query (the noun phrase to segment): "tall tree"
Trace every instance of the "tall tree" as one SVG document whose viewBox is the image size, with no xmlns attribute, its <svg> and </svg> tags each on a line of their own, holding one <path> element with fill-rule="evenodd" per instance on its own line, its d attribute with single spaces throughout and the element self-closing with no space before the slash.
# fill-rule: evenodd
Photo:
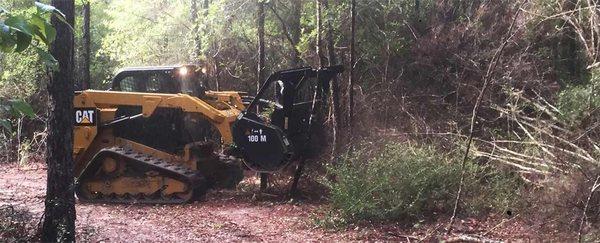
<svg viewBox="0 0 600 243">
<path fill-rule="evenodd" d="M 298 49 L 298 45 L 300 41 L 301 29 L 300 29 L 302 2 L 301 0 L 292 0 L 291 12 L 288 16 L 287 20 L 281 17 L 276 8 L 274 3 L 270 4 L 272 12 L 273 12 L 276 18 L 280 21 L 284 35 L 287 39 L 290 44 L 291 48 L 291 66 L 296 67 L 300 66 L 301 61 L 300 57 L 301 53 Z"/>
<path fill-rule="evenodd" d="M 292 66 L 295 67 L 299 66 L 301 61 L 300 58 L 300 53 L 296 50 L 297 46 L 300 41 L 301 33 L 301 20 L 302 0 L 292 0 L 291 12 L 290 19 L 290 33 L 292 41 L 292 46 L 294 50 L 291 55 L 292 62 Z"/>
<path fill-rule="evenodd" d="M 59 66 L 52 74 L 47 88 L 50 98 L 50 112 L 48 120 L 48 131 L 46 156 L 47 168 L 47 184 L 44 217 L 42 232 L 42 242 L 71 242 L 75 240 L 75 229 L 74 184 L 72 150 L 72 142 L 73 138 L 72 131 L 73 125 L 72 120 L 74 73 L 74 57 L 73 53 L 74 39 L 72 28 L 53 15 L 51 22 L 56 28 L 56 39 L 50 48 L 51 54 L 57 59 Z M 74 0 L 53 0 L 51 4 L 64 13 L 66 20 L 72 26 L 74 22 Z"/>
<path fill-rule="evenodd" d="M 264 34 L 265 14 L 264 7 L 265 4 L 263 0 L 257 0 L 258 6 L 257 16 L 258 38 L 258 58 L 259 58 L 258 62 L 257 71 L 256 92 L 258 93 L 260 86 L 261 82 L 265 79 L 265 45 Z M 265 190 L 267 186 L 268 180 L 268 173 L 260 173 L 261 182 L 260 183 L 260 187 L 261 191 Z M 257 107 L 257 113 L 259 108 Z"/>
<path fill-rule="evenodd" d="M 322 15 L 321 17 L 322 12 L 321 8 L 322 8 L 320 0 L 315 0 L 316 10 L 316 19 L 317 23 L 316 30 L 317 34 L 316 39 L 317 39 L 316 48 L 316 52 L 318 59 L 318 63 L 319 67 L 323 67 L 323 66 L 325 62 L 325 57 L 323 53 L 322 52 Z"/>
<path fill-rule="evenodd" d="M 91 50 L 90 21 L 90 0 L 84 2 L 83 7 L 83 44 L 82 42 L 83 48 L 83 62 L 81 68 L 81 90 L 90 89 L 90 66 Z"/>
<path fill-rule="evenodd" d="M 261 83 L 265 77 L 265 43 L 264 36 L 265 14 L 264 7 L 265 4 L 263 0 L 257 0 L 258 2 L 257 22 L 258 34 L 258 55 L 257 78 L 257 83 L 256 85 L 257 89 L 257 93 Z"/>
<path fill-rule="evenodd" d="M 348 100 L 348 121 L 349 127 L 348 131 L 352 131 L 353 122 L 354 94 L 353 96 L 354 81 L 355 75 L 354 71 L 356 59 L 355 46 L 355 39 L 356 31 L 355 33 L 356 9 L 356 0 L 351 0 L 351 26 L 350 49 L 350 68 L 348 88 L 347 92 Z"/>
<path fill-rule="evenodd" d="M 340 143 L 340 133 L 341 115 L 339 91 L 339 85 L 336 78 L 334 78 L 330 86 L 331 100 L 333 113 L 332 134 L 333 132 L 332 157 L 335 163 L 338 152 Z M 326 36 L 328 55 L 328 64 L 331 66 L 337 64 L 337 60 L 335 50 L 333 35 L 333 29 L 332 25 L 333 17 L 329 7 L 329 3 L 328 0 L 321 0 L 321 3 L 326 14 Z"/>
</svg>

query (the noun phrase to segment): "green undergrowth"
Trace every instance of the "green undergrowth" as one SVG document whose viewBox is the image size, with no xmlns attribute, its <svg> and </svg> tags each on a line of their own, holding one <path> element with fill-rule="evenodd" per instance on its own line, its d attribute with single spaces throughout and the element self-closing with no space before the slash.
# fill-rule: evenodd
<svg viewBox="0 0 600 243">
<path fill-rule="evenodd" d="M 598 110 L 600 107 L 600 67 L 591 71 L 591 77 L 589 81 L 583 84 L 569 86 L 560 92 L 558 96 L 558 109 L 561 116 L 561 120 L 572 126 L 580 126 L 582 122 L 588 120 L 590 116 L 594 116 L 593 112 Z M 599 112 L 596 112 L 596 119 Z"/>
<path fill-rule="evenodd" d="M 451 215 L 452 209 L 461 175 L 461 157 L 459 151 L 441 152 L 432 146 L 418 145 L 403 143 L 389 143 L 375 151 L 365 149 L 346 155 L 338 165 L 329 167 L 328 172 L 333 180 L 325 182 L 330 190 L 330 206 L 324 216 L 314 220 L 317 225 L 326 227 L 346 225 L 362 221 L 391 221 L 409 223 L 432 219 L 440 215 Z M 459 212 L 471 216 L 494 212 L 508 212 L 521 204 L 519 193 L 523 185 L 520 178 L 516 175 L 490 165 L 481 165 L 469 160 L 465 167 L 465 184 Z"/>
</svg>

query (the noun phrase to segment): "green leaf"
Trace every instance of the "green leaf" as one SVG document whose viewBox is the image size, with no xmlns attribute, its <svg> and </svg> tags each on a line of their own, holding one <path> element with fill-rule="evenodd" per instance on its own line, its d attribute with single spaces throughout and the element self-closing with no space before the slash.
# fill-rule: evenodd
<svg viewBox="0 0 600 243">
<path fill-rule="evenodd" d="M 38 47 L 35 47 L 35 49 L 42 61 L 48 68 L 52 70 L 56 70 L 58 67 L 58 61 L 47 51 Z"/>
<path fill-rule="evenodd" d="M 69 26 L 69 27 L 74 33 L 74 30 L 72 26 L 67 22 L 66 17 L 62 12 L 55 7 L 50 5 L 42 4 L 44 3 L 35 2 L 35 4 L 37 8 L 37 12 L 40 14 L 51 13 L 55 16 L 62 22 Z"/>
<path fill-rule="evenodd" d="M 48 45 L 48 43 L 44 33 L 43 34 L 37 26 L 34 26 L 33 30 L 34 38 L 38 41 L 40 41 Z"/>
<path fill-rule="evenodd" d="M 32 107 L 26 102 L 22 100 L 12 100 L 10 101 L 14 109 L 21 114 L 27 116 L 31 118 L 34 118 L 35 116 L 35 112 L 34 112 Z"/>
<path fill-rule="evenodd" d="M 49 5 L 38 2 L 35 2 L 35 4 L 37 8 L 37 12 L 40 13 L 53 13 L 56 11 L 62 14 L 56 7 Z M 63 15 L 64 17 L 64 14 Z"/>
<path fill-rule="evenodd" d="M 48 45 L 53 42 L 56 38 L 57 33 L 56 30 L 50 23 L 46 22 L 45 21 L 45 26 L 44 30 L 46 38 L 48 42 Z"/>
<path fill-rule="evenodd" d="M 4 24 L 12 28 L 13 29 L 26 34 L 30 36 L 32 36 L 32 34 L 31 27 L 23 17 L 19 16 L 11 16 L 4 21 Z"/>
<path fill-rule="evenodd" d="M 11 35 L 8 33 L 0 31 L 0 51 L 5 52 L 12 52 L 14 47 L 16 44 L 15 36 Z"/>
<path fill-rule="evenodd" d="M 12 132 L 12 128 L 11 124 L 8 120 L 4 119 L 0 119 L 0 126 L 4 127 L 4 128 L 10 132 Z"/>
<path fill-rule="evenodd" d="M 9 12 L 5 9 L 1 7 L 0 8 L 0 14 L 7 13 L 8 15 Z"/>
<path fill-rule="evenodd" d="M 32 40 L 32 36 L 30 35 L 28 35 L 22 32 L 16 32 L 17 39 L 16 44 L 17 47 L 16 47 L 15 51 L 17 52 L 21 52 L 25 50 L 30 45 Z"/>
<path fill-rule="evenodd" d="M 56 31 L 54 28 L 47 20 L 40 16 L 36 14 L 37 15 L 33 15 L 30 21 L 32 25 L 34 33 L 39 39 L 47 45 L 49 45 L 55 40 L 56 36 Z"/>
</svg>

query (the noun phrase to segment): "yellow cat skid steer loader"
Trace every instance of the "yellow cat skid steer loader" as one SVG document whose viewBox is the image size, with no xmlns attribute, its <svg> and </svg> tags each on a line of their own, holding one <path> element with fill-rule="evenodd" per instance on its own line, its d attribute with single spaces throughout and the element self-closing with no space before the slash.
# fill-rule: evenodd
<svg viewBox="0 0 600 243">
<path fill-rule="evenodd" d="M 266 80 L 257 94 L 251 101 L 244 103 L 239 92 L 229 91 L 219 92 L 206 90 L 203 84 L 203 74 L 194 66 L 131 68 L 123 70 L 114 77 L 111 89 L 107 91 L 87 90 L 76 92 L 74 100 L 74 139 L 73 154 L 75 162 L 76 193 L 80 201 L 128 203 L 183 203 L 201 196 L 210 188 L 235 187 L 243 177 L 244 168 L 266 173 L 273 173 L 295 161 L 305 159 L 310 149 L 309 144 L 318 144 L 309 135 L 319 128 L 319 111 L 325 102 L 330 80 L 343 70 L 340 66 L 313 69 L 309 67 L 275 72 Z"/>
</svg>

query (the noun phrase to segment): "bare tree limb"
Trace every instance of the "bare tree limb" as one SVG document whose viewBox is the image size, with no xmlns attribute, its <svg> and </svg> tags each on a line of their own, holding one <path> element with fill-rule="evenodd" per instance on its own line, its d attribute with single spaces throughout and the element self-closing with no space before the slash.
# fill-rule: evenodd
<svg viewBox="0 0 600 243">
<path fill-rule="evenodd" d="M 456 217 L 459 202 L 461 198 L 464 183 L 465 171 L 465 166 L 469 158 L 469 153 L 471 148 L 471 144 L 473 140 L 473 133 L 478 111 L 489 84 L 503 53 L 504 50 L 514 35 L 513 31 L 520 12 L 519 8 L 518 8 L 508 31 L 507 36 L 501 45 L 496 51 L 491 60 L 483 80 L 484 82 L 480 92 L 473 109 L 471 119 L 469 134 L 467 141 L 465 152 L 461 166 L 461 178 L 457 192 L 452 215 L 449 223 L 447 232 L 451 233 Z M 528 1 L 526 0 L 520 5 L 522 6 Z"/>
</svg>

